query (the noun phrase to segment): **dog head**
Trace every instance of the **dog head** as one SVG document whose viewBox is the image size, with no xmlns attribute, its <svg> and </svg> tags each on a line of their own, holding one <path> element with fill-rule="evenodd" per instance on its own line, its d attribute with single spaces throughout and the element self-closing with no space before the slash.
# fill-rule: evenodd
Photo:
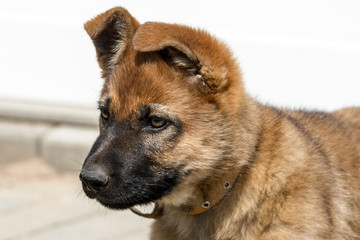
<svg viewBox="0 0 360 240">
<path fill-rule="evenodd" d="M 225 172 L 234 165 L 232 158 L 245 153 L 247 144 L 246 134 L 234 134 L 233 129 L 236 128 L 246 133 L 245 127 L 233 119 L 246 119 L 248 110 L 239 72 L 236 64 L 228 48 L 205 32 L 180 25 L 150 22 L 140 25 L 124 8 L 114 8 L 98 16 L 84 25 L 95 46 L 98 60 L 105 81 L 99 102 L 100 116 L 100 134 L 85 161 L 80 175 L 85 193 L 109 208 L 124 209 L 135 205 L 158 201 L 178 206 L 194 197 L 194 191 L 205 181 Z M 244 152 L 234 152 L 232 144 L 236 142 Z M 247 164 L 245 161 L 235 164 Z"/>
</svg>

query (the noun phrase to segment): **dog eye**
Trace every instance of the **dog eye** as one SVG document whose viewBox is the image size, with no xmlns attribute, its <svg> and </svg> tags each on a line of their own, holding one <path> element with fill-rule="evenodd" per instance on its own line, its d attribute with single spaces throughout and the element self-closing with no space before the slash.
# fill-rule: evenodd
<svg viewBox="0 0 360 240">
<path fill-rule="evenodd" d="M 109 112 L 105 109 L 101 109 L 101 117 L 106 120 L 108 120 L 109 116 Z"/>
<path fill-rule="evenodd" d="M 149 125 L 154 128 L 161 128 L 165 126 L 167 122 L 167 121 L 162 118 L 158 117 L 154 116 L 156 117 L 151 117 L 149 120 Z"/>
</svg>

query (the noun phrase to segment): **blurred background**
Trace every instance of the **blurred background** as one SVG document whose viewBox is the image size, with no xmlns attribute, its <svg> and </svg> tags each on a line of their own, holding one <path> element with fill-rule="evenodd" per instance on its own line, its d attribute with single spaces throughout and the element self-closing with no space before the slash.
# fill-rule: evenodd
<svg viewBox="0 0 360 240">
<path fill-rule="evenodd" d="M 115 6 L 123 6 L 142 23 L 148 21 L 161 21 L 171 23 L 180 23 L 205 29 L 228 44 L 233 51 L 241 67 L 247 91 L 260 102 L 291 108 L 301 108 L 331 111 L 346 106 L 360 106 L 360 2 L 356 0 L 307 0 L 297 1 L 275 0 L 271 1 L 261 0 L 221 1 L 199 0 L 167 1 L 125 0 L 121 1 L 69 0 L 56 1 L 52 0 L 5 0 L 0 2 L 0 177 L 0 239 L 146 239 L 151 221 L 145 220 L 126 212 L 110 212 L 84 197 L 77 177 L 83 161 L 97 134 L 97 116 L 96 104 L 102 84 L 93 45 L 83 28 L 84 23 L 98 14 Z"/>
</svg>

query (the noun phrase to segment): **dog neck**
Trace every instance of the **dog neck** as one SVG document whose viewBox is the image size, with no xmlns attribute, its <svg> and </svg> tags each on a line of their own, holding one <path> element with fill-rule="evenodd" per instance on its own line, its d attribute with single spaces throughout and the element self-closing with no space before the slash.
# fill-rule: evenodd
<svg viewBox="0 0 360 240">
<path fill-rule="evenodd" d="M 226 172 L 220 177 L 215 177 L 203 182 L 196 190 L 194 193 L 195 198 L 181 207 L 183 211 L 192 216 L 201 214 L 209 210 L 215 206 L 220 200 L 222 200 L 229 191 L 233 186 L 236 181 L 240 171 L 236 167 Z M 143 217 L 157 219 L 163 216 L 164 208 L 165 207 L 157 203 L 156 202 L 154 208 L 151 213 L 143 213 L 135 207 L 130 208 L 131 211 L 136 214 Z"/>
</svg>

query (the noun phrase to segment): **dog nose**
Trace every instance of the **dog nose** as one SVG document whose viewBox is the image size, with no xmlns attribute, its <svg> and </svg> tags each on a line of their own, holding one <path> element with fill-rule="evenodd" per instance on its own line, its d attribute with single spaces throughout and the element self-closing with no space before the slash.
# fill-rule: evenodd
<svg viewBox="0 0 360 240">
<path fill-rule="evenodd" d="M 84 187 L 89 190 L 95 193 L 99 193 L 101 191 L 106 188 L 109 183 L 109 177 L 101 170 L 92 170 L 90 171 L 82 170 L 79 177 Z"/>
</svg>

